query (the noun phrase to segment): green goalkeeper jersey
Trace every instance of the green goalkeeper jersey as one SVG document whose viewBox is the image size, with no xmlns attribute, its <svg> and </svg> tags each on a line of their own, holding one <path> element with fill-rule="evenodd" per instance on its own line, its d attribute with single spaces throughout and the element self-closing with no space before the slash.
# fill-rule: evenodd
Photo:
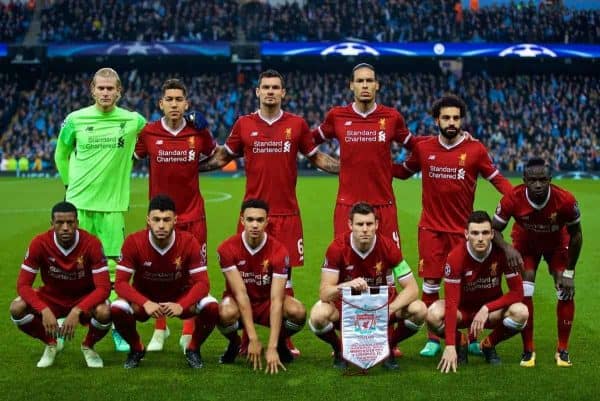
<svg viewBox="0 0 600 401">
<path fill-rule="evenodd" d="M 106 212 L 126 211 L 129 207 L 130 193 L 130 178 L 133 161 L 132 157 L 138 134 L 147 122 L 139 113 L 117 107 L 105 114 L 94 105 L 69 113 L 64 121 L 60 132 L 55 155 L 55 159 L 58 171 L 64 184 L 68 185 L 66 200 L 73 203 L 78 209 Z"/>
</svg>

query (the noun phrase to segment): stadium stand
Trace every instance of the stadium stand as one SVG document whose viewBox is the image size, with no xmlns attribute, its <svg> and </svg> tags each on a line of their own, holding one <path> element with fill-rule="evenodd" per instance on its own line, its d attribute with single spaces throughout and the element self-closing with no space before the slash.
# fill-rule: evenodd
<svg viewBox="0 0 600 401">
<path fill-rule="evenodd" d="M 0 2 L 0 42 L 12 42 L 19 41 L 24 36 L 28 29 L 33 15 L 33 9 L 35 6 L 35 1 L 31 1 L 27 2 L 23 1 L 11 1 L 7 2 Z"/>
</svg>

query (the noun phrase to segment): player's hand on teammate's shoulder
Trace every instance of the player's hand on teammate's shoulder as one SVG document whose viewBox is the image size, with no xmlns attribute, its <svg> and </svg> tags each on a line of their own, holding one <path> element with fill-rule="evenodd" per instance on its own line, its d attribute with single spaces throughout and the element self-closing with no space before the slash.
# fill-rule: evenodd
<svg viewBox="0 0 600 401">
<path fill-rule="evenodd" d="M 186 113 L 185 113 L 184 117 L 186 121 L 199 130 L 205 129 L 209 126 L 207 121 L 201 113 L 197 111 L 190 111 Z"/>
</svg>

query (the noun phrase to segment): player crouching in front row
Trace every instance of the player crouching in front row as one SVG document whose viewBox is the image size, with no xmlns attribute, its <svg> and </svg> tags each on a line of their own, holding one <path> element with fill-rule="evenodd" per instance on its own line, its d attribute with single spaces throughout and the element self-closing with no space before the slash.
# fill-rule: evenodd
<svg viewBox="0 0 600 401">
<path fill-rule="evenodd" d="M 430 306 L 427 316 L 428 326 L 439 335 L 445 338 L 446 346 L 438 367 L 443 372 L 456 371 L 458 364 L 467 363 L 468 347 L 468 336 L 460 332 L 458 328 L 469 328 L 471 334 L 475 339 L 486 327 L 494 330 L 479 344 L 487 362 L 491 364 L 500 364 L 500 359 L 496 353 L 495 346 L 500 342 L 510 338 L 525 327 L 528 316 L 527 308 L 521 301 L 523 297 L 522 279 L 519 273 L 509 268 L 504 251 L 492 243 L 493 233 L 490 216 L 484 211 L 475 211 L 470 215 L 465 233 L 467 243 L 456 246 L 448 256 L 444 271 L 444 284 L 446 299 L 437 301 Z M 503 274 L 506 278 L 509 290 L 506 294 L 502 294 L 501 279 Z"/>
<path fill-rule="evenodd" d="M 377 233 L 378 221 L 372 206 L 366 203 L 357 203 L 351 208 L 348 224 L 351 231 L 338 236 L 327 249 L 325 261 L 322 268 L 320 291 L 320 299 L 312 308 L 309 323 L 310 328 L 318 337 L 332 346 L 334 353 L 334 367 L 343 369 L 348 366 L 341 354 L 341 342 L 334 329 L 339 328 L 341 311 L 340 287 L 350 287 L 354 290 L 364 292 L 371 286 L 388 285 L 390 293 L 389 316 L 389 345 L 391 350 L 401 341 L 415 334 L 423 325 L 427 311 L 426 305 L 418 299 L 418 286 L 410 268 L 403 258 L 402 252 L 393 240 Z M 392 370 L 398 369 L 398 365 L 391 351 L 390 356 L 383 364 L 384 368 Z M 395 279 L 403 290 L 397 293 L 394 284 Z"/>
<path fill-rule="evenodd" d="M 10 304 L 11 318 L 20 330 L 46 344 L 45 352 L 36 367 L 44 368 L 53 365 L 58 350 L 56 337 L 72 340 L 77 323 L 89 324 L 89 329 L 81 347 L 88 367 L 103 367 L 103 361 L 93 349 L 94 345 L 104 337 L 110 328 L 110 311 L 107 301 L 110 290 L 110 282 L 106 260 L 99 240 L 87 232 L 78 228 L 77 208 L 69 202 L 61 202 L 52 207 L 51 218 L 52 229 L 35 237 L 30 244 L 19 274 L 17 284 L 18 297 Z M 38 272 L 41 272 L 42 286 L 36 289 L 32 287 Z M 66 317 L 61 327 L 58 326 L 57 318 Z"/>
<path fill-rule="evenodd" d="M 270 327 L 269 338 L 265 355 L 266 363 L 266 373 L 278 373 L 279 368 L 286 370 L 284 364 L 293 362 L 293 356 L 287 346 L 285 340 L 302 329 L 306 318 L 306 311 L 302 303 L 293 297 L 285 294 L 285 286 L 289 275 L 290 261 L 288 252 L 283 244 L 265 232 L 268 222 L 268 205 L 264 200 L 248 199 L 242 203 L 240 220 L 244 231 L 225 240 L 217 249 L 220 266 L 226 280 L 226 288 L 219 309 L 221 323 L 219 329 L 229 341 L 229 345 L 219 361 L 224 364 L 233 363 L 239 352 L 241 340 L 237 332 L 240 318 L 249 339 L 247 358 L 255 370 L 262 369 L 262 345 L 257 335 L 255 324 Z"/>
<path fill-rule="evenodd" d="M 136 368 L 145 355 L 145 348 L 136 329 L 136 321 L 145 321 L 150 318 L 175 317 L 182 319 L 196 318 L 195 329 L 192 338 L 185 351 L 186 360 L 191 368 L 203 368 L 203 363 L 200 352 L 200 347 L 212 331 L 218 320 L 218 307 L 217 300 L 209 295 L 209 282 L 206 266 L 202 263 L 201 250 L 199 243 L 192 235 L 184 231 L 176 231 L 174 227 L 176 222 L 175 205 L 171 198 L 164 195 L 157 195 L 150 202 L 147 219 L 149 228 L 130 235 L 126 238 L 117 267 L 115 290 L 120 297 L 111 304 L 111 311 L 116 329 L 130 346 L 131 350 L 125 363 L 125 368 Z M 130 284 L 131 275 L 134 281 Z"/>
</svg>

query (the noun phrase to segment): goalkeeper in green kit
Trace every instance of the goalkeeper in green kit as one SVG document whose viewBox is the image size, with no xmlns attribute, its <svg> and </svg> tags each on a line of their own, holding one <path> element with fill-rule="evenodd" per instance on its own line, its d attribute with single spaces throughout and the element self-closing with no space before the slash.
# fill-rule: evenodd
<svg viewBox="0 0 600 401">
<path fill-rule="evenodd" d="M 121 96 L 122 87 L 120 79 L 116 71 L 110 68 L 101 68 L 94 75 L 90 87 L 95 104 L 72 112 L 64 120 L 60 132 L 55 153 L 55 163 L 66 189 L 65 200 L 74 204 L 78 210 L 79 226 L 98 237 L 102 243 L 106 256 L 110 258 L 109 265 L 112 281 L 114 281 L 115 261 L 119 254 L 124 240 L 124 212 L 129 208 L 130 194 L 130 178 L 133 161 L 132 157 L 138 134 L 147 122 L 139 113 L 120 108 L 115 105 Z M 113 330 L 116 350 L 125 352 L 129 351 L 129 345 Z"/>
</svg>

